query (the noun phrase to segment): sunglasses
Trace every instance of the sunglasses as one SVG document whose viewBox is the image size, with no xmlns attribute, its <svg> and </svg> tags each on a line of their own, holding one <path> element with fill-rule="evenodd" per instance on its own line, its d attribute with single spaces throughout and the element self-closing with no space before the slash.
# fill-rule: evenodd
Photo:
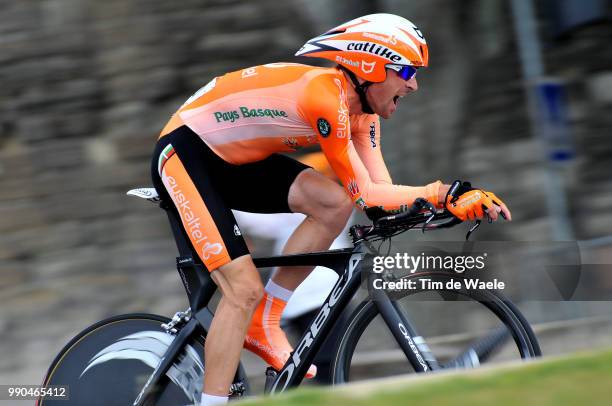
<svg viewBox="0 0 612 406">
<path fill-rule="evenodd" d="M 412 79 L 416 75 L 418 68 L 419 67 L 409 66 L 402 66 L 399 71 L 396 71 L 399 76 L 404 80 L 408 80 Z"/>
</svg>

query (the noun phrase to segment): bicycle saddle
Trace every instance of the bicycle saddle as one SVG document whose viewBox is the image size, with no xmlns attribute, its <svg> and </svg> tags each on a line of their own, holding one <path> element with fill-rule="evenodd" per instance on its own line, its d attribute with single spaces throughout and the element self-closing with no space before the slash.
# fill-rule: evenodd
<svg viewBox="0 0 612 406">
<path fill-rule="evenodd" d="M 155 203 L 160 202 L 160 197 L 157 192 L 155 188 L 138 188 L 129 190 L 126 194 L 132 196 L 138 197 L 149 201 Z"/>
</svg>

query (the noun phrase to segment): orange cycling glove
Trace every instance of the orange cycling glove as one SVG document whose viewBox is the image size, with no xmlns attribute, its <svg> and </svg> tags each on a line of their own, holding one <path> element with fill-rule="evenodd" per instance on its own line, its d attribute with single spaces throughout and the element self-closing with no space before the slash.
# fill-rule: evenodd
<svg viewBox="0 0 612 406">
<path fill-rule="evenodd" d="M 456 217 L 463 221 L 468 220 L 474 220 L 482 218 L 486 215 L 486 211 L 494 205 L 500 206 L 504 203 L 494 193 L 485 191 L 480 189 L 473 188 L 469 182 L 462 182 L 458 180 L 451 185 L 446 197 L 446 208 Z M 502 211 L 501 215 L 505 218 Z"/>
</svg>

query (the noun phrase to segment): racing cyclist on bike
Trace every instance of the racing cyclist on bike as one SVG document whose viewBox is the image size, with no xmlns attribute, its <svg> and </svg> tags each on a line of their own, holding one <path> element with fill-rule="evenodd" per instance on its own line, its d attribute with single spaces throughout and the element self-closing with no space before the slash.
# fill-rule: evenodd
<svg viewBox="0 0 612 406">
<path fill-rule="evenodd" d="M 380 206 L 387 210 L 401 210 L 421 196 L 437 207 L 445 207 L 462 220 L 488 217 L 495 221 L 500 214 L 510 221 L 510 211 L 494 194 L 473 188 L 467 183 L 456 182 L 451 186 L 437 181 L 421 187 L 393 185 L 381 153 L 379 117 L 387 119 L 396 111 L 400 99 L 418 88 L 416 77 L 417 69 L 428 66 L 428 48 L 423 35 L 413 23 L 401 17 L 388 14 L 373 14 L 352 20 L 308 41 L 295 55 L 330 59 L 338 65 L 333 69 L 286 63 L 270 64 L 248 68 L 216 77 L 185 102 L 173 116 L 162 131 L 155 150 L 152 168 L 154 184 L 161 196 L 174 203 L 190 242 L 222 293 L 205 345 L 205 372 L 202 405 L 227 403 L 228 390 L 236 370 L 243 345 L 260 356 L 275 369 L 281 369 L 292 349 L 279 325 L 282 312 L 293 291 L 311 271 L 311 267 L 279 268 L 264 287 L 230 209 L 262 213 L 299 212 L 307 216 L 286 243 L 283 255 L 326 250 L 343 228 L 354 206 L 361 208 Z M 307 166 L 279 153 L 292 151 L 318 143 L 343 187 Z M 313 377 L 317 371 L 312 365 L 307 376 Z"/>
</svg>

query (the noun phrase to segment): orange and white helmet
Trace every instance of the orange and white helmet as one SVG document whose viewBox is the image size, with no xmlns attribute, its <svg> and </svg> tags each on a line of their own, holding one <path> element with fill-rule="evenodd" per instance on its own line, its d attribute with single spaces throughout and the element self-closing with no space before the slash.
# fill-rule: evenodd
<svg viewBox="0 0 612 406">
<path fill-rule="evenodd" d="M 363 16 L 338 26 L 306 42 L 295 56 L 319 57 L 334 61 L 368 82 L 383 82 L 386 77 L 386 68 L 390 68 L 399 72 L 403 67 L 426 67 L 428 63 L 428 48 L 424 37 L 418 28 L 410 21 L 397 15 L 380 13 Z"/>
</svg>

